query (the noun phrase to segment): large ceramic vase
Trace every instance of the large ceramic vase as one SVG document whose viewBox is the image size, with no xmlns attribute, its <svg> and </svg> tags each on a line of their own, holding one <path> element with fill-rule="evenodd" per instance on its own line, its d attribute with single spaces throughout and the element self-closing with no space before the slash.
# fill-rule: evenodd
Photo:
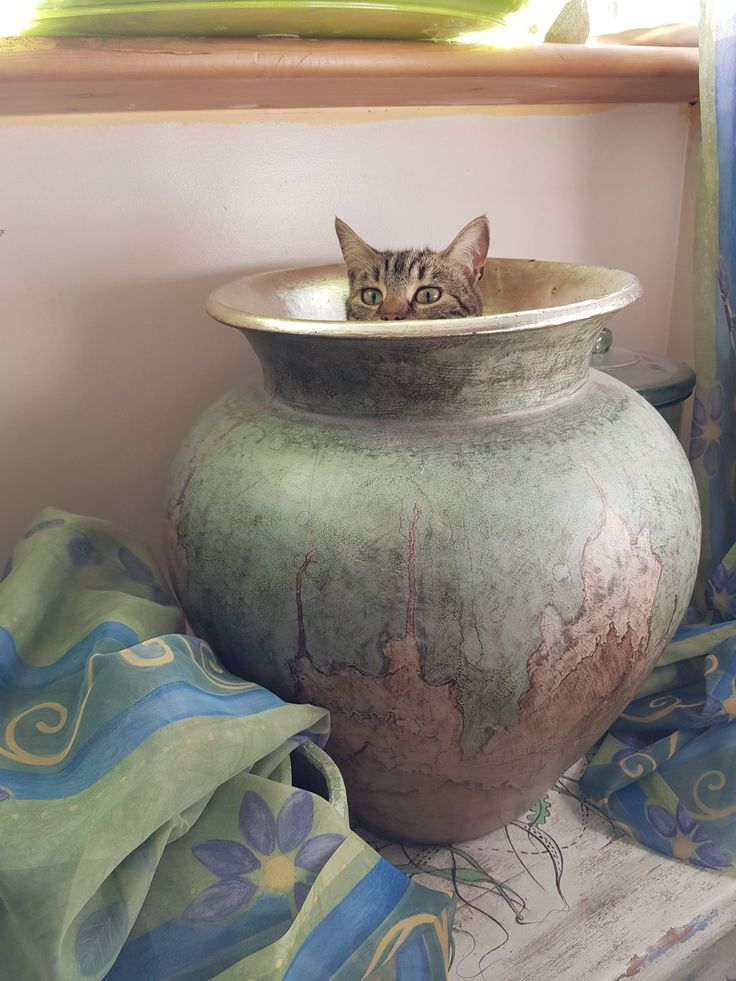
<svg viewBox="0 0 736 981">
<path fill-rule="evenodd" d="M 588 368 L 594 342 L 608 316 L 640 295 L 636 279 L 616 270 L 517 260 L 489 261 L 483 281 L 487 315 L 465 321 L 341 323 L 346 283 L 341 267 L 319 267 L 249 277 L 213 292 L 208 304 L 212 317 L 243 332 L 261 361 L 263 383 L 249 382 L 216 402 L 195 425 L 176 458 L 170 481 L 168 536 L 172 582 L 191 623 L 232 670 L 284 696 L 329 707 L 332 721 L 331 751 L 344 773 L 352 815 L 358 822 L 393 837 L 432 842 L 472 838 L 516 817 L 601 735 L 635 693 L 684 613 L 694 580 L 699 544 L 699 508 L 689 465 L 671 430 L 653 408 L 627 386 Z"/>
</svg>

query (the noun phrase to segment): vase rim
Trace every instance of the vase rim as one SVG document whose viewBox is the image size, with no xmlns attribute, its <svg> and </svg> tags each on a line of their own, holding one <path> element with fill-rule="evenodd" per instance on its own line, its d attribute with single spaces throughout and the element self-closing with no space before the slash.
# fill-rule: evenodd
<svg viewBox="0 0 736 981">
<path fill-rule="evenodd" d="M 271 281 L 275 286 L 292 283 L 296 289 L 305 289 L 312 283 L 322 282 L 325 286 L 346 273 L 343 264 L 324 264 L 265 271 L 239 278 L 214 289 L 209 295 L 206 308 L 211 317 L 222 324 L 249 331 L 331 338 L 400 340 L 409 338 L 426 339 L 496 333 L 508 334 L 574 323 L 596 317 L 606 317 L 637 300 L 643 292 L 640 282 L 633 274 L 613 268 L 543 260 L 511 258 L 493 258 L 486 263 L 486 268 L 497 272 L 536 271 L 543 275 L 573 273 L 590 289 L 599 284 L 600 293 L 571 302 L 470 317 L 436 320 L 372 321 L 352 321 L 336 319 L 305 319 L 259 312 L 248 298 L 250 293 L 257 302 L 258 290 Z M 300 275 L 304 280 L 298 285 Z"/>
</svg>

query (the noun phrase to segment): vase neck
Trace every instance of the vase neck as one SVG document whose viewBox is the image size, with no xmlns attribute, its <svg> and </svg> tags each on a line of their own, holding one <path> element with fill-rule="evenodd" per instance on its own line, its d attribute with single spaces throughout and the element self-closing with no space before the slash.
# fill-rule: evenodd
<svg viewBox="0 0 736 981">
<path fill-rule="evenodd" d="M 266 391 L 277 399 L 292 406 L 317 413 L 371 417 L 456 417 L 464 415 L 499 415 L 542 408 L 566 400 L 586 382 L 594 342 L 606 318 L 597 317 L 583 321 L 539 328 L 429 339 L 418 337 L 390 339 L 351 338 L 349 334 L 327 337 L 244 330 L 261 361 Z"/>
</svg>

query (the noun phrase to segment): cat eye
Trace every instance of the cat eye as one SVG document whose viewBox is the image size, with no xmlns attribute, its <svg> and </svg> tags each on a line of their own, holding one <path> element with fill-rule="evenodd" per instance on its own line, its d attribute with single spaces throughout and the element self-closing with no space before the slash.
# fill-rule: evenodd
<svg viewBox="0 0 736 981">
<path fill-rule="evenodd" d="M 442 295 L 442 290 L 436 287 L 424 287 L 417 291 L 415 296 L 415 300 L 418 304 L 425 305 L 433 304 L 439 300 Z"/>
<path fill-rule="evenodd" d="M 361 291 L 361 298 L 364 303 L 370 306 L 377 306 L 382 302 L 383 298 L 382 294 L 379 290 L 372 288 L 368 288 Z"/>
</svg>

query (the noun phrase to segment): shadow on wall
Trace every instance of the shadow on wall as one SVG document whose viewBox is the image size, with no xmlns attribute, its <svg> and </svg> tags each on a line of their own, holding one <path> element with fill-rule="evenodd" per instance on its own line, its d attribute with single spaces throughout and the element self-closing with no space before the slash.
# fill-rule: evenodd
<svg viewBox="0 0 736 981">
<path fill-rule="evenodd" d="M 3 453 L 2 497 L 6 520 L 0 540 L 0 566 L 39 507 L 50 505 L 107 519 L 126 526 L 160 553 L 161 523 L 168 470 L 177 446 L 199 413 L 219 395 L 259 370 L 255 357 L 241 334 L 212 320 L 203 310 L 208 292 L 218 284 L 264 268 L 250 265 L 203 276 L 87 287 L 82 291 L 43 299 L 48 329 L 62 332 L 53 365 L 45 364 L 40 382 L 33 341 L 16 360 L 23 377 L 24 409 L 13 421 Z M 35 341 L 42 351 L 47 333 Z M 27 386 L 38 386 L 30 398 Z"/>
</svg>

